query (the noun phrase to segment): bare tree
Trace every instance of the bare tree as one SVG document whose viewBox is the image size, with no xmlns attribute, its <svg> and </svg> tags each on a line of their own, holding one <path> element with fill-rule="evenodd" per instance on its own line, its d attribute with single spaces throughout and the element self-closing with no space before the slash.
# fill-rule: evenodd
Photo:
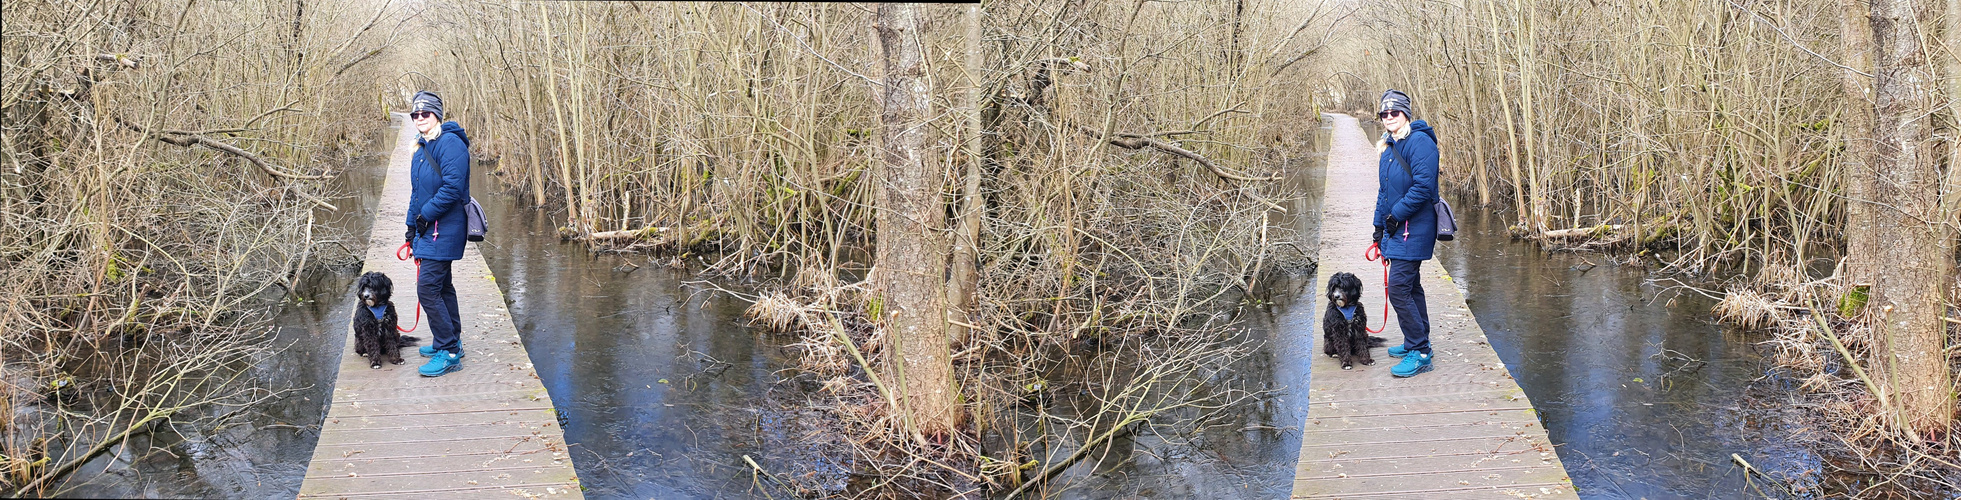
<svg viewBox="0 0 1961 500">
<path fill-rule="evenodd" d="M 947 317 L 946 276 L 950 250 L 941 193 L 947 168 L 930 155 L 927 145 L 932 95 L 924 80 L 924 56 L 920 33 L 924 26 L 916 4 L 880 4 L 876 26 L 885 58 L 881 120 L 883 144 L 877 191 L 878 248 L 873 283 L 875 322 L 883 327 L 889 379 L 895 382 L 902 411 L 917 432 L 938 437 L 952 431 L 956 419 Z"/>
</svg>

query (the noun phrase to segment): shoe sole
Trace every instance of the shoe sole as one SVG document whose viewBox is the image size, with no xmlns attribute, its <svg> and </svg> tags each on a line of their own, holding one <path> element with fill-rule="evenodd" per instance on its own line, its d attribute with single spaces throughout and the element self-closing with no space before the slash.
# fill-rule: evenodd
<svg viewBox="0 0 1961 500">
<path fill-rule="evenodd" d="M 1427 365 L 1422 365 L 1414 372 L 1407 375 L 1397 374 L 1392 371 L 1392 376 L 1399 378 L 1407 378 L 1433 370 L 1433 365 L 1425 364 Z"/>
</svg>

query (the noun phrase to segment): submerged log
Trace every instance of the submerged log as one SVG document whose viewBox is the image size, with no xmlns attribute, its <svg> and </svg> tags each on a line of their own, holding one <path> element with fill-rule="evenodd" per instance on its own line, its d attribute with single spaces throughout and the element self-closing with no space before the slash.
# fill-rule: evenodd
<svg viewBox="0 0 1961 500">
<path fill-rule="evenodd" d="M 1612 225 L 1604 224 L 1598 226 L 1579 228 L 1552 230 L 1545 231 L 1539 236 L 1543 239 L 1597 238 L 1617 238 L 1624 227 L 1623 225 Z"/>
<path fill-rule="evenodd" d="M 628 239 L 656 238 L 672 230 L 668 227 L 658 226 L 651 226 L 641 229 L 596 232 L 583 236 L 571 235 L 565 239 L 591 241 L 606 241 Z"/>
</svg>

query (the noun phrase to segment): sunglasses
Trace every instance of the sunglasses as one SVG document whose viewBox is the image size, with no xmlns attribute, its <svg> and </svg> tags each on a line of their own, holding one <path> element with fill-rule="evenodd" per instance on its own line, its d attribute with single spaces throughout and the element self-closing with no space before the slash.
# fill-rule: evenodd
<svg viewBox="0 0 1961 500">
<path fill-rule="evenodd" d="M 413 119 L 432 118 L 436 115 L 432 112 L 426 111 L 418 111 L 416 112 L 411 112 L 409 116 Z"/>
<path fill-rule="evenodd" d="M 1379 112 L 1377 115 L 1379 119 L 1387 119 L 1393 116 L 1399 116 L 1404 114 L 1400 111 L 1392 110 L 1390 111 Z"/>
</svg>

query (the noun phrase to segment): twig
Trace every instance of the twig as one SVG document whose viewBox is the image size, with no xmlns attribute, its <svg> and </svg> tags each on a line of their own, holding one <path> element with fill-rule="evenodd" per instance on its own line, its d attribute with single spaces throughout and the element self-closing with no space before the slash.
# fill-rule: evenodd
<svg viewBox="0 0 1961 500">
<path fill-rule="evenodd" d="M 1729 5 L 1753 15 L 1753 19 L 1766 25 L 1785 38 L 1790 44 L 1811 55 L 1827 63 L 1868 78 L 1874 78 L 1874 75 L 1858 70 L 1837 62 L 1804 46 L 1775 24 L 1771 23 L 1760 14 L 1737 3 L 1733 0 L 1728 0 Z"/>
</svg>

